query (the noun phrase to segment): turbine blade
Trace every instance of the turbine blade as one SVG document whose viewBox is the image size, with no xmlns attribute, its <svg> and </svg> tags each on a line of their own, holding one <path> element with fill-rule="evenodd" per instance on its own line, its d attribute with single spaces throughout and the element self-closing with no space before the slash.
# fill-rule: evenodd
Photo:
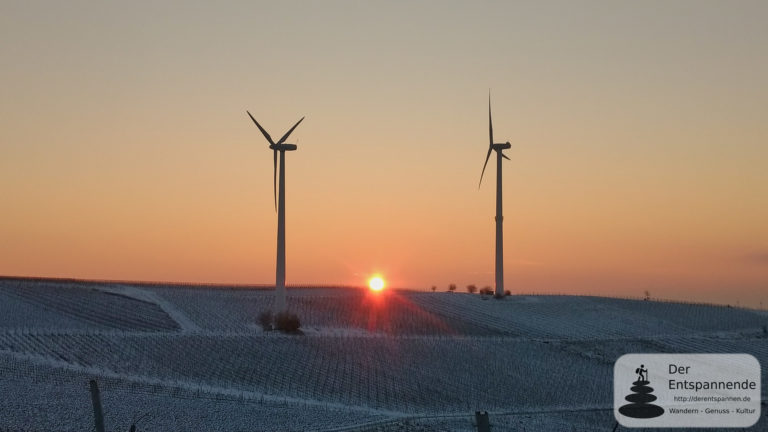
<svg viewBox="0 0 768 432">
<path fill-rule="evenodd" d="M 303 121 L 304 117 L 302 117 L 292 128 L 288 130 L 285 134 L 277 143 L 278 144 L 282 144 L 289 136 L 296 127 Z"/>
<path fill-rule="evenodd" d="M 478 189 L 479 189 L 482 182 L 483 177 L 485 169 L 486 169 L 487 163 L 490 157 L 492 150 L 493 149 L 489 147 L 489 148 L 485 162 L 483 168 L 481 175 L 480 181 L 478 185 Z"/>
<path fill-rule="evenodd" d="M 256 120 L 250 113 L 251 112 L 247 111 L 248 114 L 253 121 L 257 126 L 264 136 L 272 146 L 273 145 L 275 144 L 272 139 L 271 137 L 266 131 Z"/>
<path fill-rule="evenodd" d="M 277 177 L 277 150 L 273 150 L 273 159 L 274 163 L 273 176 L 273 187 L 274 191 L 275 209 L 277 212 L 277 183 L 276 185 Z"/>
<path fill-rule="evenodd" d="M 489 106 L 488 104 L 489 112 L 489 131 L 490 145 L 494 144 L 493 143 L 493 130 L 492 126 L 491 109 L 491 101 L 490 90 L 489 93 Z"/>
<path fill-rule="evenodd" d="M 510 158 L 505 155 L 506 154 L 501 153 L 501 156 L 506 159 L 508 160 L 512 160 Z"/>
</svg>

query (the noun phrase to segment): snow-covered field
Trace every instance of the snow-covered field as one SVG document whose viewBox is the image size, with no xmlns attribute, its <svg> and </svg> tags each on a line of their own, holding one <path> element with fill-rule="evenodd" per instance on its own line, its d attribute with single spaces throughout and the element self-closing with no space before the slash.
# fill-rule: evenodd
<svg viewBox="0 0 768 432">
<path fill-rule="evenodd" d="M 137 430 L 271 431 L 275 430 L 442 431 L 471 431 L 474 410 L 488 410 L 494 430 L 613 431 L 612 369 L 615 358 L 630 352 L 713 352 L 753 354 L 763 365 L 768 364 L 767 314 L 737 308 L 574 296 L 512 296 L 500 302 L 462 293 L 389 292 L 378 295 L 348 288 L 288 290 L 288 305 L 301 317 L 304 335 L 289 335 L 262 331 L 255 321 L 259 312 L 272 308 L 271 290 L 189 288 L 0 280 L 0 430 L 49 431 L 89 431 L 94 427 L 87 381 L 99 381 L 108 431 L 126 430 L 138 417 Z M 768 430 L 765 413 L 753 430 Z M 763 372 L 763 400 L 767 383 Z"/>
</svg>

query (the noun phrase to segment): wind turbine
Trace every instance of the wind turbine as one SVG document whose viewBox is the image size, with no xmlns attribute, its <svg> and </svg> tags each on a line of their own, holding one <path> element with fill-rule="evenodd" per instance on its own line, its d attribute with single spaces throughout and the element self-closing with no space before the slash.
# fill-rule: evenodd
<svg viewBox="0 0 768 432">
<path fill-rule="evenodd" d="M 495 267 L 495 298 L 503 298 L 504 294 L 503 242 L 503 235 L 502 194 L 502 158 L 509 160 L 507 156 L 503 154 L 503 150 L 511 148 L 511 144 L 508 141 L 504 143 L 494 143 L 491 110 L 491 100 L 489 91 L 489 101 L 488 105 L 489 113 L 489 147 L 478 187 L 480 187 L 486 166 L 491 155 L 492 151 L 496 151 L 497 161 L 497 171 L 496 210 L 496 215 L 495 219 L 496 225 Z"/>
<path fill-rule="evenodd" d="M 297 144 L 284 143 L 296 127 L 303 121 L 303 117 L 283 135 L 276 144 L 271 137 L 247 110 L 248 115 L 253 121 L 270 144 L 269 148 L 273 150 L 274 171 L 273 172 L 273 186 L 275 197 L 275 207 L 278 214 L 277 249 L 276 272 L 276 308 L 278 313 L 286 311 L 285 272 L 285 266 L 286 262 L 285 255 L 285 152 L 297 150 Z M 278 190 L 277 173 L 278 169 L 278 151 L 280 155 L 279 160 L 279 197 Z"/>
</svg>

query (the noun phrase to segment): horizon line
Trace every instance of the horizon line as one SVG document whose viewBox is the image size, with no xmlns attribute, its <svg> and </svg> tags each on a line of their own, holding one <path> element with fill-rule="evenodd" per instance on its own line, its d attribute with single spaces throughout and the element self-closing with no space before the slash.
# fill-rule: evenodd
<svg viewBox="0 0 768 432">
<path fill-rule="evenodd" d="M 182 288 L 226 288 L 235 289 L 239 288 L 261 290 L 275 289 L 275 284 L 243 283 L 200 282 L 133 280 L 85 278 L 69 277 L 39 276 L 0 275 L 0 281 L 64 282 L 90 284 L 116 284 L 175 287 Z M 689 305 L 737 308 L 755 311 L 764 311 L 767 309 L 740 305 L 733 305 L 729 303 L 719 303 L 652 297 L 647 299 L 641 296 L 611 296 L 586 293 L 544 292 L 521 292 L 511 294 L 511 296 L 565 296 L 606 298 L 624 300 L 648 301 Z M 326 289 L 330 288 L 347 289 L 357 289 L 366 290 L 365 285 L 303 283 L 286 284 L 286 288 L 299 289 Z M 387 290 L 398 291 L 432 292 L 431 287 L 420 289 L 416 288 L 392 287 Z M 464 292 L 458 290 L 452 294 L 463 294 Z M 434 292 L 452 292 L 447 290 L 438 290 Z"/>
</svg>

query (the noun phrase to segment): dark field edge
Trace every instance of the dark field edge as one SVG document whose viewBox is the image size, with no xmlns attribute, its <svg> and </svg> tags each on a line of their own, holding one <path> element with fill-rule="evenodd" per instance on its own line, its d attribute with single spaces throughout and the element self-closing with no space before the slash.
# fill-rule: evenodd
<svg viewBox="0 0 768 432">
<path fill-rule="evenodd" d="M 269 290 L 274 289 L 275 285 L 271 284 L 249 284 L 227 283 L 201 282 L 160 281 L 105 279 L 74 278 L 56 277 L 16 276 L 0 275 L 0 281 L 19 282 L 62 283 L 74 283 L 84 285 L 98 286 L 105 285 L 128 285 L 158 288 L 192 288 L 234 290 L 248 289 L 253 290 Z M 316 288 L 321 289 L 325 288 L 360 289 L 365 288 L 361 285 L 323 284 L 287 284 L 286 288 L 293 289 Z"/>
</svg>

